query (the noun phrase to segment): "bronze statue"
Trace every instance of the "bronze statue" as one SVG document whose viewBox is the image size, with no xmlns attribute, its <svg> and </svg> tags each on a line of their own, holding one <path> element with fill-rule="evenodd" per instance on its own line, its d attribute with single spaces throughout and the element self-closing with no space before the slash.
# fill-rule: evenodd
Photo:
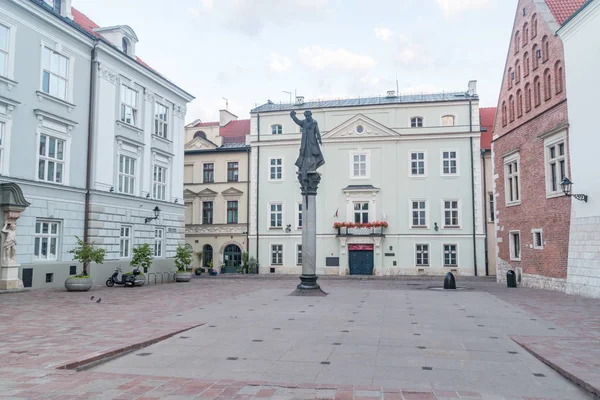
<svg viewBox="0 0 600 400">
<path fill-rule="evenodd" d="M 298 168 L 303 180 L 306 180 L 307 174 L 310 172 L 314 172 L 325 163 L 323 155 L 320 148 L 322 142 L 318 124 L 312 117 L 311 111 L 305 111 L 304 114 L 306 118 L 305 120 L 299 120 L 296 116 L 296 112 L 292 110 L 290 113 L 291 117 L 303 130 L 300 149 L 299 156 L 295 164 Z"/>
</svg>

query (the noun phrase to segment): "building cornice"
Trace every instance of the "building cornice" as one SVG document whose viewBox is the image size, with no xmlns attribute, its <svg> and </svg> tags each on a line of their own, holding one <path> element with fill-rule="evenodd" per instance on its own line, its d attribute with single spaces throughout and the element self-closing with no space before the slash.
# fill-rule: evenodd
<svg viewBox="0 0 600 400">
<path fill-rule="evenodd" d="M 592 18 L 600 12 L 600 0 L 589 0 L 582 5 L 580 9 L 573 14 L 570 18 L 566 20 L 562 26 L 557 32 L 563 41 L 569 39 L 583 27 L 590 22 Z"/>
</svg>

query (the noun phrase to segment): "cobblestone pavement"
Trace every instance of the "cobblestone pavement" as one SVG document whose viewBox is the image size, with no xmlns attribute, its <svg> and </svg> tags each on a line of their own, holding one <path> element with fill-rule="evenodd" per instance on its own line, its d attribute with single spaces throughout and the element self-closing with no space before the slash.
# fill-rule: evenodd
<svg viewBox="0 0 600 400">
<path fill-rule="evenodd" d="M 331 295 L 322 301 L 332 310 L 350 315 L 362 328 L 353 328 L 361 339 L 361 329 L 367 329 L 384 299 L 398 298 L 415 310 L 416 318 L 406 315 L 407 326 L 380 324 L 384 336 L 397 330 L 399 342 L 415 321 L 423 327 L 430 348 L 421 351 L 431 351 L 432 371 L 410 371 L 400 366 L 388 366 L 390 375 L 385 381 L 362 384 L 342 375 L 330 374 L 331 382 L 321 381 L 306 382 L 244 377 L 235 359 L 229 370 L 222 370 L 210 377 L 193 376 L 189 372 L 203 367 L 186 360 L 187 377 L 167 364 L 162 375 L 144 373 L 144 362 L 117 372 L 104 372 L 114 364 L 132 359 L 145 360 L 146 364 L 159 366 L 166 358 L 155 360 L 142 354 L 163 351 L 172 344 L 192 340 L 194 344 L 203 341 L 202 352 L 211 347 L 218 349 L 222 343 L 208 340 L 221 334 L 211 334 L 211 324 L 222 323 L 233 315 L 255 325 L 267 321 L 309 318 L 319 305 L 297 309 L 278 309 L 276 304 L 305 300 L 284 296 L 296 283 L 297 278 L 261 279 L 220 279 L 200 278 L 186 284 L 169 284 L 136 288 L 96 288 L 88 293 L 69 293 L 58 290 L 46 290 L 0 295 L 0 399 L 144 399 L 148 398 L 185 399 L 327 399 L 352 400 L 389 399 L 482 399 L 587 398 L 588 395 L 521 350 L 517 357 L 536 370 L 490 370 L 489 375 L 506 374 L 507 387 L 514 386 L 512 378 L 526 372 L 516 385 L 525 387 L 523 392 L 507 394 L 502 388 L 477 384 L 479 364 L 470 359 L 465 374 L 442 374 L 424 385 L 421 374 L 449 368 L 459 370 L 466 364 L 447 366 L 433 346 L 436 340 L 445 348 L 443 326 L 427 320 L 434 308 L 423 300 L 439 293 L 423 290 L 434 284 L 427 280 L 382 280 L 322 279 L 322 284 Z M 589 374 L 600 369 L 592 357 L 597 348 L 598 301 L 527 289 L 509 290 L 488 281 L 469 280 L 462 285 L 477 290 L 458 293 L 446 306 L 456 313 L 474 314 L 471 324 L 484 325 L 485 335 L 498 334 L 498 340 L 508 343 L 500 333 L 517 334 L 520 345 L 526 342 L 548 357 L 554 354 Z M 190 328 L 185 332 L 92 369 L 78 372 L 56 368 L 160 338 Z M 505 313 L 504 308 L 515 311 L 519 322 L 509 329 L 500 326 L 504 321 L 494 321 L 494 313 Z M 280 376 L 310 376 L 300 364 Z M 470 303 L 471 299 L 484 300 L 498 307 L 486 311 Z M 469 376 L 476 390 L 458 387 L 452 383 Z M 476 343 L 476 336 L 471 336 L 472 354 L 480 354 L 487 342 Z M 387 308 L 381 315 L 385 321 L 401 309 Z M 243 341 L 252 341 L 251 331 L 236 332 Z M 541 329 L 548 331 L 544 339 L 530 337 Z M 461 330 L 464 319 L 450 329 Z M 401 354 L 408 362 L 418 356 Z M 257 310 L 256 317 L 248 318 L 249 310 Z M 298 341 L 299 329 L 289 336 Z M 238 321 L 230 321 L 231 327 L 241 326 Z M 257 312 L 266 307 L 271 309 L 261 315 Z M 586 342 L 585 348 L 576 344 L 578 340 Z M 228 343 L 225 349 L 236 349 Z M 438 339 L 432 334 L 439 329 Z M 545 377 L 532 376 L 531 371 Z M 572 352 L 568 357 L 562 349 Z"/>
</svg>

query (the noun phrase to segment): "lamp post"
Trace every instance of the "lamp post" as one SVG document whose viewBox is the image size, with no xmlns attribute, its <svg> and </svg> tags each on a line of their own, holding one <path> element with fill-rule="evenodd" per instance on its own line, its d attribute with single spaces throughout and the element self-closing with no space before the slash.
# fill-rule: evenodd
<svg viewBox="0 0 600 400">
<path fill-rule="evenodd" d="M 161 211 L 159 207 L 157 206 L 153 209 L 154 215 L 154 217 L 147 217 L 145 218 L 145 222 L 146 224 L 151 221 L 154 220 L 158 219 L 159 216 Z"/>
<path fill-rule="evenodd" d="M 583 201 L 587 203 L 588 199 L 588 195 L 584 194 L 572 194 L 572 187 L 573 183 L 570 181 L 568 177 L 565 177 L 561 183 L 561 187 L 564 193 L 567 197 L 573 197 L 579 201 Z"/>
</svg>

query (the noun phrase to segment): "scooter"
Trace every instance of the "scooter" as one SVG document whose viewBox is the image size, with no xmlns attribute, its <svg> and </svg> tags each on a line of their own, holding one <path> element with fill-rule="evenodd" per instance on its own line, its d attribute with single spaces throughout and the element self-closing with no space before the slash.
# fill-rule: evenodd
<svg viewBox="0 0 600 400">
<path fill-rule="evenodd" d="M 134 269 L 132 274 L 123 275 L 120 267 L 116 267 L 114 272 L 112 276 L 107 279 L 106 284 L 109 287 L 113 287 L 115 284 L 129 286 L 133 287 L 135 284 L 136 278 L 140 273 L 140 269 Z M 118 275 L 121 274 L 121 278 L 119 280 Z"/>
</svg>

